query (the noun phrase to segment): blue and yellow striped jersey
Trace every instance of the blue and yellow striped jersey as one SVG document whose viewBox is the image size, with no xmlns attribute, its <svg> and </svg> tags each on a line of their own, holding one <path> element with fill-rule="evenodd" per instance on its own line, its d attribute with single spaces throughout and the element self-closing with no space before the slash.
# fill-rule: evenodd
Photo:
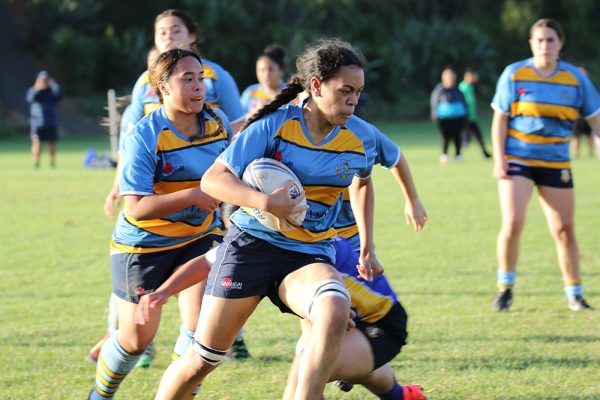
<svg viewBox="0 0 600 400">
<path fill-rule="evenodd" d="M 254 112 L 260 108 L 265 104 L 273 100 L 275 96 L 270 96 L 264 91 L 263 87 L 260 83 L 256 83 L 247 87 L 243 92 L 241 97 L 241 101 L 242 107 L 246 113 Z M 281 83 L 277 91 L 278 94 L 286 85 L 283 81 Z"/>
<path fill-rule="evenodd" d="M 369 177 L 376 156 L 375 139 L 371 125 L 353 115 L 345 126 L 336 126 L 322 143 L 314 143 L 305 124 L 301 106 L 287 105 L 251 124 L 228 148 L 219 158 L 236 176 L 241 177 L 247 165 L 257 158 L 268 157 L 282 162 L 294 172 L 304 187 L 309 208 L 302 226 L 293 231 L 284 233 L 276 232 L 262 225 L 252 216 L 240 209 L 231 216 L 231 221 L 243 230 L 282 248 L 312 254 L 323 254 L 334 260 L 335 254 L 331 245 L 331 240 L 336 232 L 334 225 L 342 204 L 344 191 L 351 183 L 354 176 Z"/>
<path fill-rule="evenodd" d="M 228 145 L 231 132 L 227 119 L 219 110 L 215 110 L 225 121 L 225 129 L 218 130 L 218 124 L 213 118 L 203 112 L 199 114 L 202 128 L 200 138 L 191 140 L 180 134 L 167 118 L 162 107 L 141 120 L 123 140 L 119 186 L 121 195 L 156 195 L 172 193 L 180 190 L 199 187 L 201 177 Z M 194 206 L 190 206 L 162 218 L 140 221 L 133 219 L 125 208 L 121 211 L 112 237 L 111 248 L 112 252 L 145 253 L 167 250 L 183 246 L 208 234 L 221 232 L 221 222 L 217 212 L 207 212 Z"/>
<path fill-rule="evenodd" d="M 345 189 L 342 206 L 334 227 L 336 228 L 338 236 L 348 240 L 355 251 L 360 251 L 360 241 L 358 229 L 354 215 L 351 206 L 348 189 Z M 385 168 L 392 168 L 399 162 L 401 155 L 400 148 L 385 135 L 375 127 L 371 125 L 373 131 L 375 135 L 377 156 L 374 163 L 379 164 Z"/>
<path fill-rule="evenodd" d="M 233 123 L 242 119 L 245 115 L 240 102 L 240 97 L 239 90 L 235 81 L 231 75 L 223 68 L 218 64 L 203 58 L 202 61 L 204 72 L 204 81 L 206 88 L 206 102 L 216 108 L 221 108 L 229 120 Z M 145 71 L 137 80 L 131 95 L 130 111 L 124 117 L 128 119 L 121 126 L 121 135 L 125 135 L 128 131 L 123 131 L 124 127 L 133 126 L 146 115 L 157 109 L 161 105 L 158 96 L 153 89 L 149 82 L 148 71 Z"/>
<path fill-rule="evenodd" d="M 570 168 L 569 139 L 580 113 L 586 118 L 590 118 L 600 112 L 600 95 L 588 78 L 575 66 L 559 60 L 556 70 L 548 76 L 543 76 L 535 69 L 532 59 L 526 59 L 509 65 L 499 78 L 492 106 L 495 110 L 510 116 L 505 151 L 508 160 L 526 165 L 550 168 L 565 169 Z"/>
<path fill-rule="evenodd" d="M 370 323 L 374 323 L 384 317 L 398 300 L 386 277 L 382 275 L 376 277 L 370 282 L 358 277 L 357 266 L 359 257 L 357 252 L 352 249 L 352 245 L 346 240 L 337 236 L 334 240 L 334 246 L 336 253 L 336 261 L 334 266 L 342 275 L 345 284 L 351 295 L 351 303 L 357 314 L 355 320 Z"/>
</svg>

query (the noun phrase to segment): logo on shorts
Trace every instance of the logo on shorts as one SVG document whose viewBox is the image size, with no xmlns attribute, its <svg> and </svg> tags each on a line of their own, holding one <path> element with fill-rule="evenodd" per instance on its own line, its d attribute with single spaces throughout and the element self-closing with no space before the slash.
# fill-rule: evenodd
<svg viewBox="0 0 600 400">
<path fill-rule="evenodd" d="M 366 332 L 365 332 L 369 338 L 376 338 L 382 335 L 384 333 L 383 332 L 379 327 L 375 326 L 370 326 L 366 328 Z"/>
<path fill-rule="evenodd" d="M 564 169 L 562 170 L 561 171 L 561 176 L 560 178 L 562 182 L 566 183 L 570 182 L 571 178 L 571 175 L 569 170 L 568 169 Z"/>
<path fill-rule="evenodd" d="M 227 277 L 222 280 L 221 284 L 226 290 L 230 290 L 234 289 L 241 290 L 242 288 L 243 283 L 241 282 L 233 282 L 231 278 Z"/>
<path fill-rule="evenodd" d="M 517 172 L 521 170 L 521 167 L 516 165 L 509 165 L 508 171 L 509 169 L 509 171 L 513 171 Z"/>
<path fill-rule="evenodd" d="M 141 286 L 137 288 L 136 288 L 135 292 L 137 296 L 140 296 L 154 292 L 154 290 L 146 290 L 142 287 Z"/>
</svg>

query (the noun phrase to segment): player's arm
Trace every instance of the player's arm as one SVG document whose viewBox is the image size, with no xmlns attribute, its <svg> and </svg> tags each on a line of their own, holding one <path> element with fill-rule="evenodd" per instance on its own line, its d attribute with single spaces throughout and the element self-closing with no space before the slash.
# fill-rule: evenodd
<svg viewBox="0 0 600 400">
<path fill-rule="evenodd" d="M 413 224 L 415 231 L 420 231 L 424 226 L 427 220 L 427 213 L 418 195 L 417 191 L 408 163 L 404 154 L 401 154 L 401 157 L 394 167 L 390 169 L 400 187 L 403 193 L 406 202 L 404 210 L 407 224 Z"/>
<path fill-rule="evenodd" d="M 593 134 L 594 134 L 598 137 L 600 137 L 600 113 L 597 113 L 597 114 L 590 118 L 586 120 L 589 125 L 591 129 Z"/>
<path fill-rule="evenodd" d="M 207 279 L 214 253 L 217 249 L 213 249 L 207 253 L 192 259 L 182 265 L 155 291 L 146 295 L 141 296 L 136 312 L 135 319 L 137 324 L 144 325 L 149 319 L 150 309 L 156 308 L 166 303 L 169 297 Z"/>
<path fill-rule="evenodd" d="M 154 194 L 150 195 L 137 195 L 127 194 L 123 196 L 128 215 L 138 221 L 148 220 L 165 217 L 190 206 L 195 206 L 205 211 L 212 212 L 219 206 L 220 202 L 216 199 L 206 194 L 199 188 L 192 188 L 178 191 L 171 193 L 158 195 Z"/>
<path fill-rule="evenodd" d="M 507 174 L 508 166 L 505 157 L 505 146 L 508 130 L 509 114 L 503 112 L 497 109 L 494 110 L 491 130 L 494 164 L 493 173 L 494 179 L 505 179 L 509 176 Z"/>
</svg>

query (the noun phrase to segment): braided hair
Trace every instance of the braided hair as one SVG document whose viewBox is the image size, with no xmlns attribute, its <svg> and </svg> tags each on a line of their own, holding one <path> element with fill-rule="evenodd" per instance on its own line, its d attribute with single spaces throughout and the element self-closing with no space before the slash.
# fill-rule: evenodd
<svg viewBox="0 0 600 400">
<path fill-rule="evenodd" d="M 316 77 L 322 82 L 327 81 L 337 75 L 342 67 L 347 66 L 357 66 L 364 69 L 366 63 L 362 54 L 348 43 L 337 39 L 322 39 L 315 44 L 307 48 L 298 58 L 296 62 L 297 71 L 279 94 L 269 103 L 264 106 L 247 119 L 242 129 L 246 129 L 249 125 L 265 116 L 274 112 L 280 107 L 292 101 L 297 95 L 306 90 L 310 92 L 310 81 L 312 77 Z"/>
</svg>

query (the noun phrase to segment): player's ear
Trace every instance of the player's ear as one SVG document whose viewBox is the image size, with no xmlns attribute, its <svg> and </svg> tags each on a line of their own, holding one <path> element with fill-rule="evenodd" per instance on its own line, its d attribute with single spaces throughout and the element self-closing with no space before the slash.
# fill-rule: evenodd
<svg viewBox="0 0 600 400">
<path fill-rule="evenodd" d="M 157 87 L 164 97 L 164 95 L 169 95 L 169 92 L 168 92 L 166 83 L 163 81 L 158 81 L 157 83 Z"/>
<path fill-rule="evenodd" d="M 321 97 L 321 81 L 318 77 L 314 76 L 310 79 L 310 88 L 311 94 L 317 97 Z"/>
</svg>

